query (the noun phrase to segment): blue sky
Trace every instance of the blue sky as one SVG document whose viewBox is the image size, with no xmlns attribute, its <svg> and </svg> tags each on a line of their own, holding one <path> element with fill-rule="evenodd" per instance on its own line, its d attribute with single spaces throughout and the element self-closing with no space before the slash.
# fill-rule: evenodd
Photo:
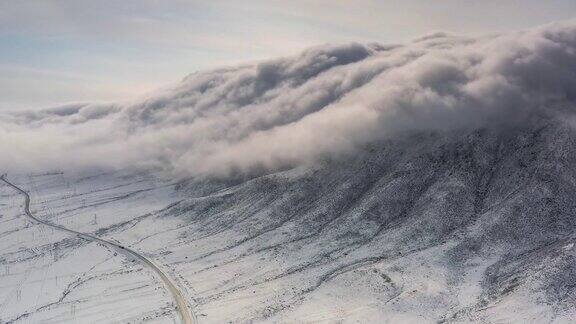
<svg viewBox="0 0 576 324">
<path fill-rule="evenodd" d="M 391 43 L 405 42 L 422 35 L 437 31 L 474 35 L 525 28 L 554 21 L 570 19 L 576 16 L 576 0 L 485 0 L 481 1 L 449 0 L 395 0 L 383 1 L 367 0 L 345 1 L 334 0 L 306 1 L 301 0 L 281 1 L 217 1 L 141 0 L 110 1 L 66 0 L 3 0 L 0 5 L 0 109 L 41 108 L 68 102 L 129 100 L 175 82 L 193 71 L 292 54 L 310 46 L 326 43 L 340 43 L 349 41 Z"/>
</svg>

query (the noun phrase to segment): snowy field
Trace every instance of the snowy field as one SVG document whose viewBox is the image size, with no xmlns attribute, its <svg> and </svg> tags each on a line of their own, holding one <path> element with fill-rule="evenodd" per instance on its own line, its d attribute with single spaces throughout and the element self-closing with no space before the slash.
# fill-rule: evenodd
<svg viewBox="0 0 576 324">
<path fill-rule="evenodd" d="M 120 323 L 149 321 L 154 322 L 176 322 L 173 302 L 170 295 L 152 272 L 133 260 L 128 259 L 100 243 L 94 243 L 42 225 L 34 225 L 23 214 L 23 197 L 10 187 L 4 185 L 0 187 L 2 200 L 0 245 L 1 249 L 0 264 L 0 295 L 1 301 L 0 322 L 52 323 L 77 321 L 99 323 L 105 322 Z M 170 185 L 135 174 L 112 179 L 103 175 L 74 179 L 73 187 L 63 174 L 21 176 L 13 180 L 30 192 L 32 199 L 31 211 L 38 217 L 69 228 L 106 237 L 114 238 L 115 228 L 126 226 L 138 221 L 137 217 L 152 213 L 166 206 L 171 189 Z"/>
</svg>

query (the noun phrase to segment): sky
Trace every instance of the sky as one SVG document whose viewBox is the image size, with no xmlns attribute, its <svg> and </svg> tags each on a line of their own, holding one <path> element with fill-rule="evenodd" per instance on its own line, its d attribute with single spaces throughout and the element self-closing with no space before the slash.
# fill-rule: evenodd
<svg viewBox="0 0 576 324">
<path fill-rule="evenodd" d="M 522 29 L 555 21 L 576 17 L 576 0 L 484 0 L 480 1 L 448 0 L 392 0 L 386 1 L 364 0 L 347 1 L 331 0 L 308 1 L 300 0 L 280 1 L 276 0 L 260 1 L 256 0 L 234 1 L 126 0 L 121 1 L 101 0 L 1 0 L 0 5 L 0 110 L 14 110 L 44 108 L 72 102 L 116 102 L 129 101 L 175 83 L 191 73 L 212 68 L 295 54 L 317 44 L 354 42 L 405 43 L 417 37 L 439 31 L 473 36 Z"/>
</svg>

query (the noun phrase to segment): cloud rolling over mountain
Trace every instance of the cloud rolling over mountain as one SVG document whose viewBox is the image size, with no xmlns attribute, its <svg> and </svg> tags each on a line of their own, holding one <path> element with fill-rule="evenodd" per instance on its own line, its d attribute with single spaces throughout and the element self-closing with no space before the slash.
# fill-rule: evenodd
<svg viewBox="0 0 576 324">
<path fill-rule="evenodd" d="M 563 22 L 519 32 L 475 38 L 458 37 L 440 33 L 426 36 L 404 45 L 353 44 L 320 46 L 306 51 L 298 56 L 192 74 L 176 86 L 143 100 L 129 104 L 74 104 L 50 109 L 10 113 L 0 117 L 0 165 L 9 171 L 54 168 L 110 168 L 132 166 L 159 166 L 178 173 L 200 176 L 255 172 L 314 162 L 324 156 L 350 153 L 365 144 L 405 132 L 487 126 L 504 122 L 519 122 L 534 113 L 554 113 L 556 103 L 573 104 L 576 96 L 576 22 Z"/>
</svg>

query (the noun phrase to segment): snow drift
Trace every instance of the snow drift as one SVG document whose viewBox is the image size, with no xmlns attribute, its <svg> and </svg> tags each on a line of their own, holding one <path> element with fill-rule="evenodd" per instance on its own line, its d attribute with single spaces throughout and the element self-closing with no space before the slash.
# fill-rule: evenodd
<svg viewBox="0 0 576 324">
<path fill-rule="evenodd" d="M 74 104 L 55 108 L 4 114 L 0 120 L 0 166 L 7 171 L 68 167 L 73 169 L 98 167 L 155 166 L 191 175 L 226 175 L 234 172 L 247 173 L 314 162 L 326 155 L 349 153 L 366 144 L 404 132 L 475 127 L 523 122 L 529 115 L 559 113 L 554 107 L 571 107 L 576 97 L 576 20 L 512 33 L 473 38 L 460 37 L 439 33 L 423 37 L 405 45 L 350 44 L 320 46 L 306 51 L 298 56 L 192 74 L 175 87 L 131 104 Z"/>
</svg>

